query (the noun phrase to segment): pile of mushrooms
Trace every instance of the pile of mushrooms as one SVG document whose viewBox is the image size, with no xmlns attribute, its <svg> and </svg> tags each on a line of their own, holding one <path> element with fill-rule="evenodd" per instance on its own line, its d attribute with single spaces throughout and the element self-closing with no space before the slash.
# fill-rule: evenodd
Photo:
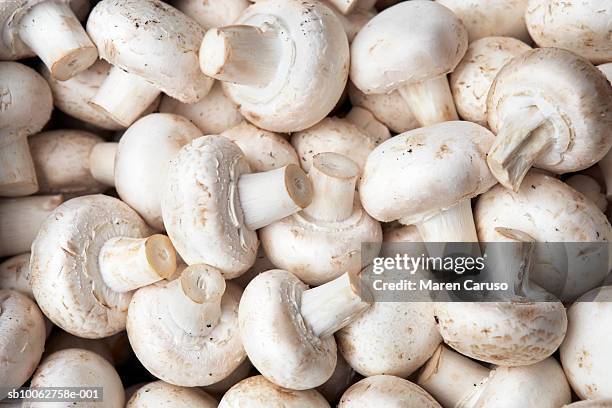
<svg viewBox="0 0 612 408">
<path fill-rule="evenodd" d="M 102 401 L 81 396 L 56 399 L 57 406 L 151 408 L 334 408 L 612 408 L 612 225 L 612 2 L 604 0 L 0 0 L 0 405 L 34 407 L 50 404 L 33 398 L 16 398 L 11 389 L 101 389 Z M 471 258 L 483 261 L 483 268 L 459 269 L 457 261 Z M 467 294 L 450 286 L 477 283 L 483 288 Z M 408 259 L 453 261 L 443 264 L 400 264 Z"/>
</svg>

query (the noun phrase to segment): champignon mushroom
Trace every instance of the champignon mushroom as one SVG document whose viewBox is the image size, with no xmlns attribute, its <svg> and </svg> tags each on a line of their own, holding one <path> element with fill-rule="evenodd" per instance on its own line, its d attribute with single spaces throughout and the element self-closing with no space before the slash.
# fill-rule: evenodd
<svg viewBox="0 0 612 408">
<path fill-rule="evenodd" d="M 115 161 L 118 149 L 119 143 L 115 142 L 107 142 L 105 143 L 98 143 L 92 148 L 89 159 L 89 164 L 90 172 L 93 178 L 106 186 L 115 186 Z"/>
<path fill-rule="evenodd" d="M 29 149 L 27 137 L 41 130 L 50 118 L 53 107 L 52 95 L 48 84 L 37 72 L 26 66 L 15 62 L 0 62 L 0 127 L 0 196 L 23 196 L 35 193 L 38 188 L 34 166 Z M 5 2 L 0 7 L 4 7 Z"/>
<path fill-rule="evenodd" d="M 377 407 L 400 408 L 441 408 L 440 404 L 429 394 L 419 386 L 407 380 L 391 375 L 376 375 L 364 379 L 351 386 L 343 395 L 337 408 L 362 408 Z"/>
<path fill-rule="evenodd" d="M 239 105 L 241 113 L 252 123 L 263 129 L 279 132 L 297 131 L 310 127 L 324 118 L 334 107 L 343 92 L 348 75 L 349 63 L 349 51 L 347 38 L 340 23 L 332 11 L 322 3 L 314 1 L 299 1 L 269 0 L 254 4 L 247 8 L 234 25 L 209 30 L 204 37 L 200 52 L 200 67 L 205 74 L 224 82 L 225 91 L 229 98 Z"/>
<path fill-rule="evenodd" d="M 73 387 L 101 387 L 104 408 L 123 408 L 125 402 L 124 389 L 118 374 L 109 362 L 102 357 L 90 351 L 76 348 L 72 348 L 56 352 L 45 358 L 41 363 L 31 381 L 31 387 L 58 387 L 62 388 Z M 23 408 L 40 408 L 48 406 L 48 402 L 37 402 L 24 402 Z M 94 405 L 90 402 L 72 402 L 69 406 L 85 408 Z"/>
<path fill-rule="evenodd" d="M 268 225 L 258 232 L 266 255 L 275 266 L 293 273 L 303 282 L 310 285 L 320 285 L 336 278 L 346 272 L 356 274 L 377 254 L 382 238 L 382 232 L 380 224 L 366 213 L 355 198 L 355 184 L 360 172 L 356 163 L 344 156 L 334 153 L 320 153 L 314 157 L 309 176 L 313 186 L 313 196 L 312 203 L 302 211 Z M 372 247 L 371 251 L 361 250 L 364 243 Z"/>
<path fill-rule="evenodd" d="M 0 289 L 14 290 L 34 300 L 34 298 L 29 280 L 29 276 L 30 252 L 15 256 L 14 256 L 0 263 Z"/>
<path fill-rule="evenodd" d="M 367 94 L 388 93 L 397 90 L 404 99 L 421 125 L 425 126 L 440 122 L 458 119 L 446 75 L 454 69 L 465 53 L 468 45 L 467 32 L 462 22 L 448 9 L 434 2 L 417 0 L 397 4 L 376 15 L 357 35 L 351 45 L 351 57 L 350 78 L 357 88 Z"/>
<path fill-rule="evenodd" d="M 588 198 L 593 201 L 600 211 L 605 212 L 608 206 L 608 202 L 605 194 L 603 193 L 600 185 L 594 178 L 584 174 L 576 174 L 565 180 L 568 185 Z"/>
<path fill-rule="evenodd" d="M 133 209 L 117 199 L 102 195 L 91 195 L 72 199 L 59 206 L 44 222 L 32 247 L 31 270 L 31 283 L 36 300 L 47 317 L 64 330 L 79 337 L 90 338 L 107 337 L 125 329 L 127 310 L 134 289 L 153 283 L 173 275 L 176 268 L 175 252 L 169 239 L 162 235 L 151 235 L 151 230 Z"/>
<path fill-rule="evenodd" d="M 213 81 L 200 71 L 198 63 L 198 48 L 204 33 L 203 28 L 193 20 L 169 5 L 159 0 L 127 0 L 119 2 L 111 0 L 102 0 L 92 10 L 87 23 L 87 31 L 100 51 L 100 57 L 113 65 L 108 75 L 90 102 L 103 110 L 117 122 L 126 127 L 132 124 L 162 92 L 167 94 L 185 103 L 195 103 L 209 92 Z M 108 26 L 112 25 L 113 29 L 109 31 Z"/>
<path fill-rule="evenodd" d="M 177 386 L 161 381 L 156 381 L 141 386 L 131 397 L 127 403 L 126 408 L 147 408 L 151 407 L 166 408 L 217 408 L 217 401 L 205 392 L 197 388 L 190 388 Z"/>
<path fill-rule="evenodd" d="M 207 29 L 229 25 L 235 22 L 241 14 L 250 4 L 248 0 L 209 0 L 205 1 L 197 0 L 174 0 L 170 3 L 179 10 L 194 20 L 204 28 Z"/>
<path fill-rule="evenodd" d="M 242 151 L 229 139 L 219 136 L 203 136 L 183 147 L 175 158 L 171 160 L 167 177 L 167 189 L 162 195 L 162 211 L 165 227 L 182 259 L 189 265 L 204 263 L 220 269 L 226 279 L 232 279 L 244 273 L 255 261 L 258 244 L 256 230 L 296 212 L 310 204 L 312 192 L 310 183 L 305 173 L 295 165 L 290 165 L 263 173 L 251 174 L 247 160 Z"/>
<path fill-rule="evenodd" d="M 497 185 L 480 197 L 475 206 L 474 217 L 480 242 L 506 241 L 507 239 L 495 229 L 499 226 L 523 231 L 539 242 L 555 243 L 536 248 L 534 271 L 531 277 L 532 281 L 563 301 L 572 300 L 601 283 L 608 273 L 608 244 L 612 239 L 612 230 L 608 221 L 592 201 L 555 178 L 536 171 L 532 171 L 527 174 L 518 192 L 513 192 Z"/>
<path fill-rule="evenodd" d="M 266 408 L 277 405 L 286 408 L 330 408 L 330 406 L 323 396 L 314 389 L 304 390 L 297 390 L 285 389 L 278 386 L 259 375 L 247 378 L 234 386 L 225 394 L 219 404 L 218 408 L 233 408 L 242 406 L 252 408 Z"/>
<path fill-rule="evenodd" d="M 353 41 L 354 38 L 367 22 L 376 15 L 376 11 L 372 8 L 364 9 L 360 8 L 353 11 L 346 15 L 342 13 L 335 7 L 330 7 L 330 9 L 336 16 L 341 23 L 347 36 L 349 44 Z"/>
<path fill-rule="evenodd" d="M 597 0 L 565 0 L 561 2 L 550 0 L 529 0 L 525 13 L 525 19 L 529 33 L 535 42 L 541 47 L 556 47 L 569 50 L 595 63 L 608 62 L 612 60 L 612 45 L 610 41 L 610 21 L 612 17 L 612 6 L 609 2 Z"/>
<path fill-rule="evenodd" d="M 532 49 L 528 45 L 517 39 L 508 37 L 485 37 L 471 43 L 464 57 L 450 76 L 450 86 L 459 115 L 466 120 L 487 126 L 487 120 L 486 115 L 488 94 L 495 77 L 502 67 L 515 57 Z"/>
<path fill-rule="evenodd" d="M 599 161 L 612 146 L 612 137 L 609 130 L 612 125 L 612 92 L 604 75 L 586 60 L 568 51 L 555 48 L 539 48 L 521 54 L 505 65 L 497 75 L 489 92 L 487 103 L 487 119 L 490 127 L 497 135 L 487 158 L 490 169 L 499 182 L 509 189 L 517 190 L 529 168 L 533 166 L 559 174 L 584 169 Z"/>
<path fill-rule="evenodd" d="M 79 21 L 70 7 L 70 0 L 16 0 L 0 2 L 0 26 L 4 34 L 0 43 L 0 60 L 15 60 L 34 55 L 38 56 L 50 70 L 52 76 L 60 80 L 67 80 L 77 73 L 89 67 L 96 61 L 98 54 L 96 49 Z"/>
</svg>

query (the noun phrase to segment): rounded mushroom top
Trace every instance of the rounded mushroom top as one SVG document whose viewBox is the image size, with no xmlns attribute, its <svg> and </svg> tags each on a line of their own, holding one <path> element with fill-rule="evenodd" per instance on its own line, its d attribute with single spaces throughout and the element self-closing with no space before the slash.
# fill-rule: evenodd
<svg viewBox="0 0 612 408">
<path fill-rule="evenodd" d="M 350 79 L 363 93 L 388 93 L 401 87 L 435 78 L 451 72 L 465 54 L 468 44 L 467 32 L 461 20 L 445 7 L 430 1 L 415 0 L 395 5 L 385 10 L 370 20 L 354 39 L 351 45 L 351 62 Z"/>
<path fill-rule="evenodd" d="M 612 4 L 606 1 L 596 0 L 573 0 L 560 2 L 553 0 L 529 0 L 525 14 L 525 18 L 529 32 L 534 41 L 541 47 L 555 47 L 567 49 L 588 59 L 595 64 L 612 61 L 612 43 L 610 39 L 610 21 L 612 17 Z"/>
<path fill-rule="evenodd" d="M 31 254 L 29 252 L 19 255 L 17 255 L 7 259 L 0 264 L 0 289 L 7 289 L 14 290 L 32 299 L 34 299 L 30 282 L 29 283 L 30 265 L 30 258 Z"/>
<path fill-rule="evenodd" d="M 151 235 L 151 230 L 133 209 L 118 199 L 102 195 L 92 195 L 75 198 L 64 203 L 53 211 L 42 225 L 32 246 L 31 271 L 31 283 L 36 300 L 47 317 L 54 323 L 70 333 L 80 337 L 91 338 L 107 337 L 124 329 L 131 293 L 118 293 L 111 290 L 105 283 L 100 272 L 99 255 L 103 245 L 110 239 L 115 237 L 142 238 Z"/>
<path fill-rule="evenodd" d="M 329 404 L 319 392 L 313 389 L 299 391 L 282 388 L 267 380 L 262 375 L 247 378 L 236 384 L 226 392 L 219 404 L 219 408 L 232 408 L 242 406 L 252 408 L 330 408 Z"/>
<path fill-rule="evenodd" d="M 337 408 L 359 408 L 378 407 L 401 408 L 441 408 L 440 404 L 429 394 L 419 386 L 407 380 L 391 375 L 375 375 L 364 379 L 358 382 L 345 391 Z"/>
<path fill-rule="evenodd" d="M 166 408 L 217 408 L 217 401 L 201 389 L 176 386 L 162 381 L 156 381 L 144 385 L 137 390 L 131 397 L 127 403 L 126 408 L 147 408 L 151 407 Z"/>
<path fill-rule="evenodd" d="M 205 29 L 229 25 L 235 22 L 240 15 L 251 3 L 247 0 L 209 0 L 205 1 L 195 0 L 174 0 L 172 3 L 176 8 L 199 23 Z"/>
<path fill-rule="evenodd" d="M 361 201 L 366 211 L 375 218 L 381 221 L 392 221 L 402 218 L 402 223 L 413 224 L 423 221 L 463 200 L 474 197 L 486 191 L 497 183 L 487 167 L 486 155 L 493 142 L 494 135 L 485 128 L 471 122 L 451 121 L 413 130 L 392 138 L 378 146 L 369 156 L 366 163 L 359 188 Z"/>
<path fill-rule="evenodd" d="M 53 100 L 49 86 L 42 76 L 27 66 L 16 62 L 0 61 L 0 137 L 0 146 L 6 142 L 12 142 L 12 137 L 32 134 L 40 131 L 49 120 L 53 109 Z M 8 136 L 9 140 L 2 140 Z"/>
<path fill-rule="evenodd" d="M 575 402 L 571 404 L 563 406 L 563 408 L 612 408 L 612 399 L 603 399 L 601 400 L 591 400 L 581 401 Z"/>
<path fill-rule="evenodd" d="M 125 71 L 143 78 L 167 94 L 185 103 L 194 103 L 206 95 L 212 86 L 213 80 L 202 73 L 199 67 L 198 55 L 200 43 L 204 34 L 204 29 L 193 20 L 169 5 L 159 0 L 127 0 L 123 1 L 103 0 L 94 7 L 87 21 L 87 31 L 98 49 L 101 58 Z"/>
</svg>

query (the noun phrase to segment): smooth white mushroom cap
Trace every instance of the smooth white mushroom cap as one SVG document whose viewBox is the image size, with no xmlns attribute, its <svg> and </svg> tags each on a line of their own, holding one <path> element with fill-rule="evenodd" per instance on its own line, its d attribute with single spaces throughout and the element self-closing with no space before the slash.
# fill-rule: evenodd
<svg viewBox="0 0 612 408">
<path fill-rule="evenodd" d="M 34 299 L 31 286 L 29 282 L 30 264 L 30 253 L 25 253 L 7 259 L 0 264 L 0 289 L 8 289 L 16 291 L 32 299 Z"/>
<path fill-rule="evenodd" d="M 610 40 L 610 21 L 612 17 L 612 4 L 606 1 L 594 0 L 584 0 L 578 1 L 574 0 L 559 2 L 552 0 L 529 0 L 525 15 L 527 27 L 532 38 L 541 47 L 555 47 L 569 50 L 588 59 L 595 64 L 612 61 L 612 44 Z"/>
<path fill-rule="evenodd" d="M 161 197 L 166 188 L 166 182 L 170 160 L 174 159 L 181 148 L 201 135 L 201 131 L 188 120 L 179 115 L 154 113 L 143 117 L 135 122 L 128 128 L 120 139 L 115 160 L 115 168 L 114 173 L 115 187 L 121 199 L 139 213 L 148 224 L 157 230 L 163 230 L 164 226 L 162 218 Z"/>
<path fill-rule="evenodd" d="M 112 0 L 103 0 L 94 7 L 87 21 L 87 32 L 99 50 L 100 58 L 121 69 L 144 79 L 165 93 L 185 103 L 197 102 L 208 93 L 214 81 L 199 70 L 198 51 L 204 32 L 203 28 L 193 20 L 169 5 L 159 0 L 127 0 L 119 2 Z"/>
<path fill-rule="evenodd" d="M 337 408 L 362 408 L 377 407 L 400 408 L 441 408 L 440 404 L 435 399 L 419 386 L 407 380 L 391 375 L 376 375 L 364 379 L 351 386 L 343 395 Z"/>
<path fill-rule="evenodd" d="M 265 379 L 262 375 L 248 378 L 240 382 L 227 391 L 217 408 L 232 408 L 244 406 L 250 408 L 274 408 L 278 407 L 287 408 L 329 408 L 330 405 L 320 393 L 313 389 L 299 391 L 282 388 Z"/>
<path fill-rule="evenodd" d="M 251 3 L 247 0 L 209 0 L 205 1 L 197 0 L 173 0 L 171 4 L 185 14 L 193 19 L 205 29 L 229 25 L 235 22 L 241 14 Z"/>
<path fill-rule="evenodd" d="M 528 51 L 531 47 L 519 40 L 509 37 L 485 37 L 471 43 L 468 47 L 466 54 L 451 74 L 449 80 L 457 110 L 463 119 L 487 126 L 486 112 L 487 98 L 490 88 L 499 70 L 514 57 Z"/>
<path fill-rule="evenodd" d="M 400 3 L 385 10 L 372 18 L 357 35 L 351 45 L 351 64 L 350 79 L 363 93 L 388 93 L 401 87 L 441 76 L 452 71 L 464 55 L 468 45 L 467 32 L 462 22 L 448 9 L 434 2 L 418 0 Z"/>
<path fill-rule="evenodd" d="M 427 219 L 465 199 L 472 198 L 486 191 L 496 183 L 486 164 L 486 155 L 495 137 L 485 128 L 470 122 L 452 121 L 413 130 L 394 137 L 379 145 L 368 157 L 359 187 L 361 202 L 367 212 L 376 219 L 383 221 L 392 221 L 402 218 L 403 224 L 414 224 Z"/>
<path fill-rule="evenodd" d="M 70 333 L 80 337 L 91 338 L 107 337 L 125 329 L 127 310 L 132 294 L 114 292 L 104 282 L 99 267 L 99 256 L 102 246 L 111 238 L 117 237 L 140 238 L 148 237 L 151 233 L 150 229 L 134 210 L 118 199 L 102 195 L 93 195 L 74 198 L 59 206 L 47 219 L 40 228 L 38 235 L 32 246 L 31 271 L 31 283 L 34 294 L 39 305 L 47 317 L 54 323 Z"/>
<path fill-rule="evenodd" d="M 152 407 L 165 408 L 217 408 L 217 401 L 201 389 L 176 386 L 162 381 L 157 381 L 146 384 L 138 389 L 131 397 L 127 403 L 125 408 L 148 408 Z"/>
<path fill-rule="evenodd" d="M 605 212 L 607 208 L 608 203 L 605 192 L 602 192 L 602 187 L 597 180 L 590 176 L 585 174 L 576 174 L 565 180 L 566 184 L 573 188 L 577 191 L 581 193 L 586 197 L 592 200 L 600 210 L 600 211 Z"/>
<path fill-rule="evenodd" d="M 203 390 L 215 396 L 221 396 L 225 394 L 229 389 L 239 382 L 252 375 L 253 367 L 247 357 L 234 371 L 222 380 L 204 387 L 199 387 Z"/>
<path fill-rule="evenodd" d="M 568 331 L 565 339 L 560 349 L 561 362 L 572 388 L 581 399 L 589 399 L 612 398 L 612 386 L 609 368 L 612 361 L 612 355 L 609 349 L 609 340 L 612 335 L 612 286 L 605 286 L 592 290 L 580 298 L 568 309 Z"/>
</svg>

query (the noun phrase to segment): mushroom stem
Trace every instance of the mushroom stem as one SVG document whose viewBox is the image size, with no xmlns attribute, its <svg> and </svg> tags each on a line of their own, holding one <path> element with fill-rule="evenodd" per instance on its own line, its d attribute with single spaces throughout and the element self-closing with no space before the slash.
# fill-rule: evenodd
<svg viewBox="0 0 612 408">
<path fill-rule="evenodd" d="M 457 242 L 478 242 L 478 240 L 472 212 L 471 203 L 470 199 L 465 199 L 451 207 L 418 224 L 417 227 L 422 237 L 424 242 L 434 242 L 438 243 Z"/>
<path fill-rule="evenodd" d="M 109 115 L 118 123 L 126 127 L 131 125 L 153 102 L 162 92 L 144 79 L 136 75 L 131 74 L 115 66 L 110 69 L 108 77 L 104 81 L 96 94 L 89 103 L 103 110 Z"/>
<path fill-rule="evenodd" d="M 106 143 L 100 143 L 94 146 L 90 154 L 89 162 L 91 174 L 95 180 L 109 186 L 114 186 L 114 167 L 115 159 L 118 147 L 118 143 L 114 142 L 110 142 Z"/>
<path fill-rule="evenodd" d="M 198 264 L 187 267 L 181 274 L 180 278 L 168 283 L 166 301 L 170 314 L 177 325 L 189 335 L 194 336 L 205 336 L 212 332 L 219 321 L 221 316 L 221 302 L 226 287 L 225 280 L 218 270 L 208 265 L 202 264 Z"/>
<path fill-rule="evenodd" d="M 33 161 L 26 136 L 22 135 L 13 136 L 4 134 L 0 131 L 0 139 L 5 138 L 9 140 L 0 147 L 0 196 L 11 197 L 25 196 L 33 194 L 38 191 L 38 183 Z"/>
<path fill-rule="evenodd" d="M 496 137 L 487 158 L 487 162 L 492 173 L 503 186 L 514 191 L 518 191 L 520 185 L 527 172 L 545 150 L 549 148 L 553 141 L 547 132 L 537 131 L 547 120 L 535 105 L 518 109 L 504 119 L 503 124 Z"/>
<path fill-rule="evenodd" d="M 291 164 L 284 167 L 260 173 L 243 174 L 238 181 L 238 190 L 245 226 L 251 230 L 256 230 L 297 212 L 310 204 L 312 197 L 312 188 L 307 176 L 297 165 Z"/>
<path fill-rule="evenodd" d="M 105 242 L 100 251 L 99 258 L 99 265 L 101 274 L 104 281 L 113 291 L 121 293 L 128 292 L 172 276 L 176 270 L 176 254 L 171 242 L 165 235 L 156 234 L 146 238 L 132 238 L 118 237 L 112 238 Z"/>
<path fill-rule="evenodd" d="M 314 156 L 312 165 L 309 175 L 313 188 L 313 196 L 311 204 L 302 211 L 315 220 L 327 222 L 337 222 L 345 220 L 350 217 L 353 212 L 355 189 L 356 181 L 359 174 L 359 166 L 347 157 L 334 153 L 321 153 Z"/>
<path fill-rule="evenodd" d="M 234 25 L 208 30 L 204 38 L 200 50 L 200 67 L 205 74 L 218 80 L 244 85 L 249 85 L 263 87 L 270 83 L 274 78 L 281 59 L 282 51 L 281 40 L 277 31 L 271 28 L 267 29 L 246 25 Z"/>
<path fill-rule="evenodd" d="M 19 22 L 19 37 L 45 64 L 54 78 L 63 81 L 86 69 L 94 63 L 98 56 L 97 50 L 71 9 L 69 3 L 64 1 L 42 1 L 31 7 Z"/>
<path fill-rule="evenodd" d="M 311 329 L 315 336 L 322 338 L 330 336 L 350 323 L 370 306 L 368 294 L 361 286 L 357 276 L 347 272 L 334 280 L 317 287 L 302 292 L 300 311 L 305 324 Z"/>
<path fill-rule="evenodd" d="M 371 112 L 363 108 L 356 106 L 354 106 L 345 117 L 346 119 L 358 128 L 376 145 L 377 145 L 390 138 L 390 133 L 388 129 L 384 124 L 377 120 Z"/>
<path fill-rule="evenodd" d="M 608 200 L 612 200 L 612 150 L 606 154 L 606 156 L 598 162 L 598 164 L 603 174 L 606 186 L 606 196 Z"/>
<path fill-rule="evenodd" d="M 448 121 L 459 120 L 446 74 L 442 76 L 414 84 L 408 85 L 398 88 L 400 94 L 406 102 L 421 126 L 427 126 L 442 122 Z"/>
</svg>

